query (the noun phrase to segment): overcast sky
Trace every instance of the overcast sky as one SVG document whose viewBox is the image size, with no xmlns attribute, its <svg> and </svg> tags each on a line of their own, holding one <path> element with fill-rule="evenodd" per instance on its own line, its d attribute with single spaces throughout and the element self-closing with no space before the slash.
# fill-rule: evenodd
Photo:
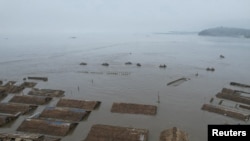
<svg viewBox="0 0 250 141">
<path fill-rule="evenodd" d="M 27 32 L 124 32 L 152 32 L 183 31 L 199 31 L 205 28 L 215 27 L 219 26 L 234 27 L 250 28 L 250 0 L 0 0 L 0 33 Z"/>
</svg>

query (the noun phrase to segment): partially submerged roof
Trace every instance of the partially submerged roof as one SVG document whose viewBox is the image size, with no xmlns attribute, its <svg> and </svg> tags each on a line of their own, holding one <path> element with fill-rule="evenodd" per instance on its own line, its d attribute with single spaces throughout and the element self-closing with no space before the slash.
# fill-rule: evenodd
<svg viewBox="0 0 250 141">
<path fill-rule="evenodd" d="M 43 135 L 35 134 L 18 134 L 4 133 L 0 133 L 0 140 L 6 141 L 10 141 L 14 139 L 16 141 L 20 141 L 18 140 L 23 141 L 58 141 L 62 140 L 60 138 L 48 137 Z"/>
<path fill-rule="evenodd" d="M 239 83 L 235 82 L 230 82 L 230 85 L 235 86 L 246 88 L 250 88 L 250 85 L 246 84 Z"/>
<path fill-rule="evenodd" d="M 216 95 L 216 97 L 225 99 L 233 101 L 242 103 L 250 105 L 250 97 L 240 95 L 238 92 L 237 94 L 235 90 L 233 90 L 225 88 L 223 88 L 221 92 Z"/>
<path fill-rule="evenodd" d="M 49 107 L 45 108 L 39 116 L 39 118 L 55 119 L 60 120 L 72 122 L 78 122 L 82 120 L 83 118 L 87 116 L 89 112 L 82 109 L 74 108 L 69 108 L 53 107 Z"/>
<path fill-rule="evenodd" d="M 76 123 L 72 123 L 60 121 L 53 120 L 37 119 L 27 119 L 22 122 L 22 123 L 17 129 L 17 131 L 42 134 L 58 136 L 66 136 L 70 131 L 73 128 L 78 124 Z"/>
<path fill-rule="evenodd" d="M 156 115 L 157 110 L 157 106 L 151 105 L 136 104 L 130 103 L 113 103 L 111 110 L 111 112 L 117 113 L 121 113 L 136 114 L 152 115 Z"/>
<path fill-rule="evenodd" d="M 208 104 L 204 104 L 202 107 L 202 110 L 204 110 L 215 113 L 230 117 L 246 121 L 249 120 L 250 116 L 250 114 L 248 113 L 246 113 L 242 111 L 242 112 L 238 110 L 226 107 L 219 106 L 215 105 Z"/>
<path fill-rule="evenodd" d="M 107 125 L 103 125 L 97 124 L 98 125 L 93 125 L 85 140 L 83 141 L 147 141 L 148 139 L 148 137 L 149 131 L 145 129 L 131 128 L 127 127 L 123 127 Z"/>
<path fill-rule="evenodd" d="M 25 87 L 21 86 L 22 85 L 18 86 L 14 85 L 10 83 L 11 84 L 6 84 L 6 86 L 0 86 L 0 91 L 7 93 L 19 93 L 25 89 Z"/>
<path fill-rule="evenodd" d="M 8 118 L 9 117 L 0 115 L 0 127 L 6 124 L 7 122 L 8 124 Z"/>
<path fill-rule="evenodd" d="M 37 83 L 35 82 L 24 82 L 20 85 L 26 87 L 27 88 L 31 88 L 35 87 Z"/>
<path fill-rule="evenodd" d="M 17 83 L 14 81 L 8 81 L 7 83 L 2 86 L 0 86 L 0 91 L 4 92 L 5 93 L 19 93 L 25 89 L 26 88 L 22 85 L 18 85 L 18 86 L 13 84 Z"/>
<path fill-rule="evenodd" d="M 15 85 L 16 82 L 14 81 L 10 81 L 5 84 L 6 85 L 0 86 L 0 91 L 7 93 L 18 93 L 22 92 L 25 88 L 30 88 L 34 87 L 37 83 L 33 82 L 23 82 L 23 83 L 19 85 Z"/>
<path fill-rule="evenodd" d="M 31 112 L 37 108 L 37 106 L 33 105 L 22 104 L 16 103 L 0 103 L 0 113 L 15 114 L 19 113 L 20 112 L 22 113 L 20 114 L 25 114 Z"/>
<path fill-rule="evenodd" d="M 20 103 L 28 104 L 41 105 L 46 104 L 51 101 L 52 98 L 50 97 L 41 96 L 37 96 L 21 95 L 16 95 L 11 98 L 9 102 Z"/>
<path fill-rule="evenodd" d="M 178 128 L 174 127 L 169 129 L 168 129 L 161 132 L 160 139 L 160 141 L 188 141 L 188 137 L 187 133 L 186 133 Z"/>
<path fill-rule="evenodd" d="M 13 120 L 12 117 L 7 116 L 3 115 L 0 115 L 0 127 L 8 123 Z"/>
<path fill-rule="evenodd" d="M 64 91 L 62 90 L 58 90 L 46 89 L 42 89 L 34 88 L 27 94 L 30 95 L 44 96 L 55 97 L 60 97 L 64 96 Z"/>
<path fill-rule="evenodd" d="M 8 141 L 7 140 L 15 139 L 13 140 L 18 139 L 22 140 L 21 139 L 25 141 L 43 141 L 41 140 L 45 137 L 43 135 L 27 134 L 12 134 L 4 133 L 0 133 L 0 139 Z"/>
<path fill-rule="evenodd" d="M 16 119 L 17 117 L 18 119 L 18 117 L 21 113 L 20 112 L 14 115 L 12 114 L 6 114 L 0 113 L 0 127 Z"/>
<path fill-rule="evenodd" d="M 68 99 L 62 98 L 64 99 L 60 99 L 57 104 L 56 106 L 61 107 L 65 107 L 78 108 L 88 110 L 93 110 L 97 108 L 100 104 L 102 102 L 98 101 L 94 101 L 80 100 L 72 99 Z"/>
</svg>

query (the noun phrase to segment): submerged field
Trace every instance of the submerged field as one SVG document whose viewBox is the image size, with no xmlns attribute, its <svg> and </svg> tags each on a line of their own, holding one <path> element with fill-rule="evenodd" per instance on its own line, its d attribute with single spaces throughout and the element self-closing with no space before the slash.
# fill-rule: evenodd
<svg viewBox="0 0 250 141">
<path fill-rule="evenodd" d="M 66 98 L 100 101 L 101 103 L 98 109 L 91 112 L 87 119 L 80 121 L 76 128 L 61 140 L 82 140 L 86 138 L 89 131 L 94 124 L 102 124 L 145 129 L 149 130 L 149 141 L 155 141 L 159 140 L 161 131 L 175 126 L 187 132 L 190 140 L 195 141 L 207 140 L 207 124 L 249 124 L 249 121 L 244 121 L 213 113 L 201 110 L 202 104 L 211 103 L 217 105 L 221 101 L 214 96 L 224 88 L 236 89 L 241 91 L 250 92 L 250 88 L 243 88 L 231 86 L 229 82 L 237 82 L 245 84 L 250 84 L 250 67 L 249 62 L 250 50 L 249 46 L 250 40 L 242 38 L 224 38 L 200 37 L 194 34 L 186 35 L 162 34 L 135 34 L 131 35 L 97 34 L 90 34 L 68 35 L 9 35 L 7 39 L 4 35 L 0 40 L 0 79 L 4 84 L 8 81 L 15 81 L 20 84 L 29 76 L 39 76 L 48 77 L 48 81 L 30 80 L 25 81 L 37 82 L 36 88 L 61 90 L 65 91 L 64 96 Z M 111 113 L 111 107 L 114 102 L 133 103 L 158 106 L 156 115 L 144 115 L 120 113 Z M 6 132 L 15 133 L 22 121 L 32 114 L 21 116 L 13 122 L 0 128 L 1 132 Z M 39 106 L 33 114 L 41 111 L 47 106 L 55 106 L 60 98 L 53 98 L 48 105 Z M 231 101 L 223 100 L 222 106 L 234 107 L 236 103 Z M 10 94 L 0 102 L 8 102 L 15 94 Z M 166 85 L 171 82 L 181 78 L 186 78 L 171 85 Z M 30 89 L 29 88 L 24 90 L 22 94 L 27 95 Z M 207 71 L 206 68 L 214 68 L 214 71 Z M 167 68 L 160 68 L 159 66 L 165 64 Z M 110 66 L 103 66 L 102 63 L 108 63 Z M 82 62 L 88 63 L 86 65 L 78 65 Z M 249 114 L 250 110 L 242 110 Z M 129 61 L 133 64 L 124 64 Z M 136 66 L 138 62 L 142 66 Z M 220 55 L 226 56 L 222 59 Z M 212 102 L 210 98 L 215 98 Z"/>
</svg>

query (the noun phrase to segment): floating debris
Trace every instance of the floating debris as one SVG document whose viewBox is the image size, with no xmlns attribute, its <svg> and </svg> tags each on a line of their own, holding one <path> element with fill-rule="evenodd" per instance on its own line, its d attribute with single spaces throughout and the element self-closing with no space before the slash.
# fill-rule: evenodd
<svg viewBox="0 0 250 141">
<path fill-rule="evenodd" d="M 109 66 L 109 64 L 108 63 L 104 63 L 101 65 L 105 66 Z"/>
<path fill-rule="evenodd" d="M 25 114 L 29 113 L 33 111 L 38 107 L 34 105 L 21 104 L 17 103 L 0 103 L 0 113 L 11 114 L 15 115 L 20 112 L 22 113 L 20 114 Z"/>
<path fill-rule="evenodd" d="M 187 133 L 186 133 L 178 128 L 174 127 L 169 129 L 168 129 L 161 132 L 160 139 L 160 141 L 188 141 L 188 137 Z"/>
<path fill-rule="evenodd" d="M 112 72 L 110 71 L 105 74 L 110 75 L 123 75 L 121 76 L 126 75 L 130 75 L 132 73 L 130 72 Z"/>
<path fill-rule="evenodd" d="M 117 113 L 121 113 L 136 114 L 152 115 L 156 115 L 157 110 L 157 106 L 151 105 L 136 104 L 128 103 L 113 103 L 112 107 L 111 112 Z"/>
<path fill-rule="evenodd" d="M 78 71 L 78 73 L 89 73 L 89 71 Z"/>
<path fill-rule="evenodd" d="M 60 99 L 57 104 L 56 106 L 61 107 L 79 108 L 81 109 L 88 110 L 94 110 L 99 107 L 99 105 L 102 103 L 99 101 L 89 101 L 85 100 L 69 99 Z"/>
<path fill-rule="evenodd" d="M 190 79 L 183 77 L 181 78 L 180 78 L 176 80 L 172 81 L 168 83 L 167 82 L 167 86 L 172 85 L 173 86 L 177 86 L 186 81 Z"/>
<path fill-rule="evenodd" d="M 212 71 L 212 72 L 216 70 L 213 68 L 209 68 L 209 67 L 205 69 L 208 71 Z"/>
<path fill-rule="evenodd" d="M 62 90 L 58 90 L 46 89 L 42 89 L 34 88 L 27 94 L 30 95 L 42 96 L 55 97 L 60 97 L 64 96 L 64 91 Z"/>
<path fill-rule="evenodd" d="M 241 87 L 250 88 L 250 85 L 238 83 L 236 82 L 230 82 L 230 85 L 235 86 Z"/>
<path fill-rule="evenodd" d="M 148 137 L 149 131 L 145 129 L 132 128 L 128 127 L 123 127 L 107 125 L 102 125 L 98 124 L 92 126 L 90 131 L 84 141 L 147 141 L 148 139 Z"/>
<path fill-rule="evenodd" d="M 216 95 L 216 97 L 225 99 L 233 101 L 242 103 L 250 105 L 250 97 L 242 96 L 239 94 L 235 93 L 235 91 L 230 89 L 224 88 L 223 88 L 221 92 Z"/>
<path fill-rule="evenodd" d="M 19 103 L 28 104 L 38 105 L 42 105 L 46 104 L 51 101 L 52 98 L 50 97 L 40 96 L 36 96 L 22 95 L 20 96 L 16 95 L 11 98 L 9 102 Z"/>
<path fill-rule="evenodd" d="M 62 140 L 60 138 L 48 137 L 43 135 L 33 134 L 16 134 L 4 133 L 0 133 L 0 140 L 3 141 L 58 141 Z"/>
<path fill-rule="evenodd" d="M 80 65 L 87 65 L 87 63 L 83 62 L 81 62 Z"/>
<path fill-rule="evenodd" d="M 162 65 L 160 65 L 159 68 L 164 68 L 168 67 L 164 64 Z"/>
<path fill-rule="evenodd" d="M 46 77 L 28 77 L 28 79 L 40 80 L 44 81 L 48 81 L 48 78 Z"/>
<path fill-rule="evenodd" d="M 132 62 L 125 62 L 125 65 L 132 65 Z"/>
<path fill-rule="evenodd" d="M 48 135 L 61 136 L 66 136 L 71 130 L 77 126 L 77 123 L 72 123 L 60 121 L 53 120 L 37 119 L 25 119 L 17 129 L 17 131 L 33 133 L 44 134 Z"/>
<path fill-rule="evenodd" d="M 93 74 L 97 74 L 100 75 L 104 74 L 111 75 L 130 75 L 131 73 L 132 72 L 127 72 L 113 71 L 109 71 L 105 73 L 106 72 L 101 72 L 87 71 L 79 71 L 79 73 Z"/>
<path fill-rule="evenodd" d="M 225 108 L 227 107 L 218 106 L 209 104 L 205 104 L 201 107 L 203 108 L 201 109 L 206 111 L 215 113 L 230 117 L 246 121 L 249 120 L 250 114 L 244 113 L 237 110 L 230 108 Z"/>
<path fill-rule="evenodd" d="M 103 74 L 103 72 L 89 72 L 92 74 Z"/>
<path fill-rule="evenodd" d="M 71 122 L 78 122 L 80 121 L 87 116 L 90 112 L 88 111 L 83 110 L 83 109 L 74 108 L 70 108 L 54 107 L 49 107 L 45 108 L 39 116 L 38 118 L 44 118 L 42 119 L 46 118 L 44 119 L 48 118 L 50 119 L 61 120 Z"/>
</svg>

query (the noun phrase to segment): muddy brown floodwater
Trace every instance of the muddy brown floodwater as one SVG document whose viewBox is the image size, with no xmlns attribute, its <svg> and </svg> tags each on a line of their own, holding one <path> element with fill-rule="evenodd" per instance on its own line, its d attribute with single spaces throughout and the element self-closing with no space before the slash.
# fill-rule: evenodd
<svg viewBox="0 0 250 141">
<path fill-rule="evenodd" d="M 10 81 L 16 81 L 16 85 L 22 84 L 24 80 L 30 82 L 36 82 L 35 88 L 61 90 L 65 91 L 64 98 L 79 99 L 96 101 L 100 101 L 101 103 L 98 109 L 92 111 L 87 118 L 82 121 L 65 137 L 61 137 L 63 141 L 79 141 L 85 139 L 92 126 L 96 124 L 147 129 L 149 133 L 148 141 L 159 141 L 161 132 L 172 127 L 176 127 L 186 132 L 190 140 L 195 141 L 203 141 L 207 140 L 207 124 L 249 124 L 249 121 L 244 121 L 213 113 L 201 110 L 202 105 L 210 102 L 211 97 L 215 99 L 212 104 L 217 105 L 219 100 L 214 96 L 224 88 L 228 88 L 248 92 L 250 92 L 250 88 L 240 88 L 230 85 L 230 82 L 237 82 L 245 84 L 250 84 L 250 67 L 249 62 L 250 56 L 249 39 L 237 38 L 222 38 L 200 37 L 194 34 L 186 35 L 162 34 L 133 34 L 129 35 L 95 34 L 77 34 L 75 39 L 68 38 L 73 35 L 24 35 L 26 36 L 14 35 L 8 37 L 9 40 L 0 39 L 0 79 L 4 84 Z M 117 113 L 112 113 L 111 109 L 113 102 L 124 103 L 132 103 L 158 106 L 156 115 L 148 115 Z M 39 105 L 33 113 L 19 116 L 15 121 L 0 128 L 0 131 L 6 133 L 23 133 L 16 130 L 23 121 L 33 114 L 40 112 L 48 106 L 55 106 L 61 97 L 55 97 L 46 105 Z M 0 102 L 7 102 L 15 95 L 26 95 L 32 88 L 25 88 L 21 94 L 9 94 Z M 33 80 L 23 79 L 29 76 L 47 77 L 48 81 Z M 189 80 L 175 85 L 167 85 L 168 83 L 180 78 L 186 78 Z M 234 106 L 233 102 L 225 99 L 224 106 Z M 215 71 L 205 71 L 208 68 L 215 68 Z M 162 64 L 166 64 L 165 68 L 158 68 Z M 222 59 L 219 57 L 222 53 L 226 57 Z M 78 65 L 82 62 L 86 62 L 86 65 Z M 126 65 L 125 62 L 131 62 L 131 65 Z M 102 63 L 108 63 L 108 66 L 103 66 Z M 140 68 L 135 64 L 140 63 Z M 243 111 L 249 113 L 249 109 Z"/>
</svg>

